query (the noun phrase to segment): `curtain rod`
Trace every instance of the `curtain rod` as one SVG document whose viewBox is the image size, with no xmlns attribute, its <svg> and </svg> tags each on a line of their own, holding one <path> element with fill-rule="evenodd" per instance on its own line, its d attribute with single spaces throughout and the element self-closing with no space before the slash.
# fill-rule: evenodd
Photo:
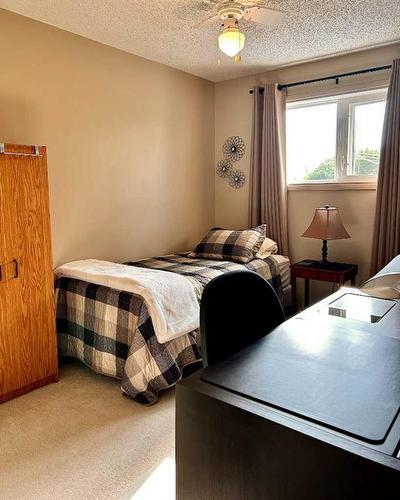
<svg viewBox="0 0 400 500">
<path fill-rule="evenodd" d="M 336 84 L 338 84 L 340 78 L 358 75 L 368 73 L 380 71 L 390 69 L 393 65 L 385 65 L 383 66 L 375 67 L 356 71 L 323 77 L 309 80 L 301 81 L 285 84 L 278 84 L 278 90 L 284 90 L 282 89 L 298 86 L 314 83 L 331 80 L 336 80 Z M 252 88 L 249 92 L 251 94 L 255 93 Z M 259 89 L 261 93 L 265 90 L 262 88 Z"/>
</svg>

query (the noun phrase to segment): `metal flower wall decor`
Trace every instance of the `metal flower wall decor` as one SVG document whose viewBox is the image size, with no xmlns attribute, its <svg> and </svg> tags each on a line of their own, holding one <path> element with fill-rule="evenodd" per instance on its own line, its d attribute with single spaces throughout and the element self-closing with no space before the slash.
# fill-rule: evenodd
<svg viewBox="0 0 400 500">
<path fill-rule="evenodd" d="M 224 178 L 228 178 L 230 175 L 232 171 L 232 163 L 225 159 L 219 162 L 217 166 L 217 173 L 220 177 Z"/>
<path fill-rule="evenodd" d="M 228 138 L 225 142 L 223 146 L 223 151 L 225 158 L 229 159 L 230 161 L 235 162 L 239 160 L 244 156 L 245 150 L 245 144 L 243 140 L 238 136 L 233 136 Z"/>
<path fill-rule="evenodd" d="M 245 142 L 238 136 L 229 137 L 224 143 L 222 149 L 225 158 L 218 162 L 216 171 L 219 176 L 228 180 L 230 186 L 234 188 L 240 188 L 244 186 L 246 179 L 245 174 L 240 170 L 233 170 L 232 163 L 241 159 L 245 153 Z"/>
<path fill-rule="evenodd" d="M 232 172 L 229 179 L 229 182 L 230 186 L 236 188 L 240 188 L 244 186 L 246 178 L 244 173 L 240 170 L 236 170 Z"/>
</svg>

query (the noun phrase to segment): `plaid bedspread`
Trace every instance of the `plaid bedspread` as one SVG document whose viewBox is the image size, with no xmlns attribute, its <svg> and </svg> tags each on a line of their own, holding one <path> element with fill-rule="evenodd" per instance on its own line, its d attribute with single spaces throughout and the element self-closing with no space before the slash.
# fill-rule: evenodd
<svg viewBox="0 0 400 500">
<path fill-rule="evenodd" d="M 59 354 L 77 358 L 96 372 L 120 379 L 122 391 L 141 403 L 150 404 L 156 402 L 161 391 L 173 385 L 181 379 L 184 367 L 201 360 L 197 330 L 161 345 L 157 340 L 146 304 L 140 296 L 77 280 L 63 277 L 56 281 L 56 311 Z M 255 259 L 246 265 L 232 262 L 189 258 L 186 253 L 153 258 L 126 264 L 178 273 L 187 277 L 193 285 L 199 301 L 205 285 L 215 277 L 226 272 L 247 269 L 257 272 L 269 281 L 281 298 L 282 294 L 281 281 L 277 264 L 272 256 L 266 259 Z"/>
</svg>

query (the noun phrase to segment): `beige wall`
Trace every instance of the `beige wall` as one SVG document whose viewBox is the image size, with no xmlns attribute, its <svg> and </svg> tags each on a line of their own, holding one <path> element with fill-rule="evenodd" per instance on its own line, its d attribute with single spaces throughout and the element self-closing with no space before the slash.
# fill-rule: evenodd
<svg viewBox="0 0 400 500">
<path fill-rule="evenodd" d="M 213 222 L 214 216 L 214 85 L 209 82 L 46 25 L 0 10 L 0 56 L 1 62 L 0 91 L 0 141 L 48 145 L 48 157 L 54 262 L 58 264 L 69 260 L 88 257 L 115 260 L 132 259 L 189 248 Z"/>
<path fill-rule="evenodd" d="M 392 46 L 280 69 L 276 71 L 224 82 L 216 84 L 215 95 L 215 121 L 216 133 L 215 146 L 216 162 L 222 158 L 221 148 L 224 140 L 231 135 L 238 135 L 244 138 L 247 147 L 246 156 L 235 165 L 245 172 L 248 180 L 249 168 L 252 107 L 252 99 L 248 91 L 253 85 L 269 82 L 283 83 L 324 76 L 339 72 L 345 72 L 389 63 L 396 57 L 400 57 L 400 45 Z M 360 264 L 359 282 L 367 278 L 369 269 L 373 221 L 375 205 L 375 190 L 354 190 L 350 191 L 289 191 L 289 229 L 290 257 L 293 262 L 307 258 L 320 258 L 320 242 L 300 237 L 312 219 L 313 209 L 326 203 L 340 207 L 344 224 L 352 237 L 351 240 L 334 241 L 329 243 L 329 256 L 331 260 L 345 261 Z M 238 190 L 230 188 L 226 181 L 216 176 L 216 225 L 226 227 L 247 227 L 248 181 L 244 188 Z M 313 285 L 314 299 L 330 290 L 331 286 L 323 283 L 320 287 Z"/>
<path fill-rule="evenodd" d="M 225 137 L 238 134 L 246 140 L 247 154 L 237 165 L 248 177 L 252 103 L 248 88 L 268 81 L 287 82 L 388 63 L 400 54 L 399 45 L 284 68 L 271 72 L 215 84 L 189 75 L 8 12 L 0 9 L 0 51 L 3 69 L 0 78 L 0 140 L 6 142 L 41 144 L 48 145 L 49 176 L 54 258 L 56 264 L 77 258 L 94 257 L 115 260 L 131 259 L 189 248 L 207 228 L 215 224 L 228 227 L 246 227 L 247 221 L 248 181 L 242 190 L 233 190 L 220 177 L 213 178 L 214 164 L 222 158 L 221 147 Z M 352 239 L 329 243 L 331 259 L 352 261 L 360 265 L 360 279 L 368 276 L 375 197 L 375 191 L 289 191 L 289 233 L 292 261 L 319 257 L 320 242 L 299 237 L 311 219 L 314 208 L 325 203 L 339 206 Z"/>
</svg>

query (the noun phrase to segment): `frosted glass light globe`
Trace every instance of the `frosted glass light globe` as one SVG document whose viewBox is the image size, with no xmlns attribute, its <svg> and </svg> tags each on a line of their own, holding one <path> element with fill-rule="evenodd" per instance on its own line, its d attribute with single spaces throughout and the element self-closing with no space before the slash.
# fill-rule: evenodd
<svg viewBox="0 0 400 500">
<path fill-rule="evenodd" d="M 218 43 L 220 50 L 230 57 L 236 56 L 244 47 L 245 39 L 245 35 L 236 27 L 229 27 L 224 29 L 223 33 L 220 34 L 218 38 Z"/>
</svg>

